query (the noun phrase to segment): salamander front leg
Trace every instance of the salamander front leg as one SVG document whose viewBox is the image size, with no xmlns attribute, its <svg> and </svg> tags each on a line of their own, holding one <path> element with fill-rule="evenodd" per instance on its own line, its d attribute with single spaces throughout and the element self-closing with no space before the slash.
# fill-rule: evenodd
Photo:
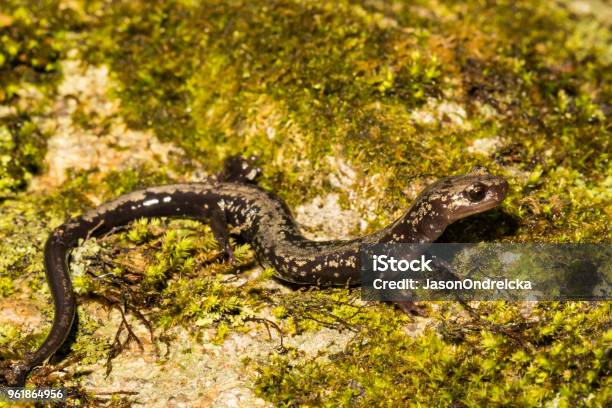
<svg viewBox="0 0 612 408">
<path fill-rule="evenodd" d="M 212 212 L 210 216 L 210 227 L 214 236 L 230 263 L 235 263 L 236 261 L 234 254 L 229 241 L 229 231 L 228 224 L 226 219 L 225 212 L 221 208 L 217 207 Z"/>
<path fill-rule="evenodd" d="M 447 262 L 438 258 L 433 261 L 433 271 L 428 277 L 441 280 L 460 280 L 456 273 L 454 273 L 451 265 Z M 427 308 L 424 306 L 416 304 L 414 300 L 406 300 L 404 301 L 396 301 L 394 302 L 397 307 L 405 313 L 424 317 L 427 316 Z"/>
<path fill-rule="evenodd" d="M 393 302 L 398 309 L 407 314 L 412 315 L 423 317 L 428 317 L 428 310 L 426 306 L 420 305 L 413 301 L 395 301 Z"/>
</svg>

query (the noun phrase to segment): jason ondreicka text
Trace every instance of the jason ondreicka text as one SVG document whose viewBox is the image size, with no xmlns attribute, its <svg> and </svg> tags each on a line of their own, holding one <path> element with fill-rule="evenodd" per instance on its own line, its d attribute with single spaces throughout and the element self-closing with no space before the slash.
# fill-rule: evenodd
<svg viewBox="0 0 612 408">
<path fill-rule="evenodd" d="M 474 280 L 470 279 L 454 280 L 439 280 L 425 279 L 423 283 L 419 279 L 408 278 L 396 280 L 387 280 L 379 278 L 373 280 L 373 288 L 377 290 L 407 290 L 411 289 L 438 290 L 532 290 L 533 286 L 531 281 L 527 280 L 511 279 L 491 280 L 493 279 Z"/>
</svg>

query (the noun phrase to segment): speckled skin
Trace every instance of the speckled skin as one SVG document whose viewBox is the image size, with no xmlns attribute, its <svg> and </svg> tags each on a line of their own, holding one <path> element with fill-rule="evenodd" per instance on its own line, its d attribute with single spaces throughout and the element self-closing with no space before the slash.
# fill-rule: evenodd
<svg viewBox="0 0 612 408">
<path fill-rule="evenodd" d="M 237 228 L 241 237 L 252 244 L 261 262 L 274 268 L 280 280 L 300 284 L 339 285 L 360 283 L 360 261 L 359 250 L 361 245 L 392 242 L 415 243 L 434 242 L 449 224 L 461 218 L 493 208 L 505 198 L 508 184 L 504 179 L 479 170 L 470 174 L 445 178 L 427 188 L 404 215 L 389 226 L 377 232 L 357 239 L 319 242 L 306 239 L 301 233 L 286 205 L 272 194 L 251 183 L 259 170 L 251 168 L 249 161 L 238 161 L 234 157 L 226 167 L 225 181 L 179 184 L 148 188 L 122 196 L 65 223 L 53 231 L 45 246 L 45 268 L 55 307 L 55 316 L 51 331 L 41 347 L 3 373 L 6 383 L 14 385 L 23 384 L 29 372 L 35 367 L 44 363 L 64 342 L 74 319 L 76 303 L 69 274 L 68 261 L 69 252 L 80 239 L 99 236 L 140 217 L 186 217 L 209 221 L 216 237 L 232 257 L 228 241 L 229 228 Z"/>
</svg>

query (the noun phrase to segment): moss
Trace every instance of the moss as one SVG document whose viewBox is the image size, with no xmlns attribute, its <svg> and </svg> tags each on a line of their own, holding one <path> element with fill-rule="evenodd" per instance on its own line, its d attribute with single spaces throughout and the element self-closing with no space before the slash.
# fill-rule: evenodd
<svg viewBox="0 0 612 408">
<path fill-rule="evenodd" d="M 11 200 L 7 200 L 1 203 L 0 232 L 3 238 L 0 244 L 0 249 L 4 255 L 0 261 L 0 277 L 8 293 L 12 291 L 7 280 L 34 273 L 35 280 L 28 282 L 38 288 L 45 285 L 42 262 L 42 248 L 49 232 L 67 217 L 78 214 L 93 205 L 88 196 L 114 197 L 116 192 L 156 183 L 167 179 L 162 169 L 153 170 L 145 166 L 120 173 L 110 173 L 102 177 L 95 171 L 75 173 L 58 190 L 46 195 L 20 193 Z M 136 173 L 139 181 L 134 181 Z"/>
<path fill-rule="evenodd" d="M 347 330 L 352 330 L 367 323 L 372 316 L 372 310 L 368 315 L 366 306 L 362 304 L 359 299 L 360 292 L 343 289 L 330 289 L 323 291 L 311 288 L 299 290 L 276 298 L 277 305 L 273 310 L 274 316 L 282 320 L 282 327 L 289 334 L 294 335 L 306 332 L 315 332 L 325 327 L 340 331 Z M 384 307 L 377 311 L 384 313 Z M 398 320 L 406 320 L 399 316 Z"/>
<path fill-rule="evenodd" d="M 60 10 L 58 1 L 48 1 L 44 2 L 30 1 L 25 2 L 10 0 L 3 3 L 0 25 L 0 107 L 2 111 L 0 115 L 0 198 L 6 197 L 25 188 L 32 176 L 40 172 L 46 149 L 46 136 L 32 118 L 43 113 L 47 98 L 53 93 L 60 77 L 60 60 L 65 54 L 68 41 L 66 32 L 77 27 L 77 19 L 70 11 Z"/>
<path fill-rule="evenodd" d="M 33 122 L 24 115 L 20 118 L 10 116 L 0 119 L 0 197 L 5 197 L 24 188 L 31 177 L 40 171 L 45 151 L 46 142 L 44 137 Z"/>
<path fill-rule="evenodd" d="M 236 267 L 223 262 L 222 256 L 209 228 L 196 221 L 171 221 L 155 219 L 137 221 L 126 232 L 103 239 L 98 243 L 88 246 L 86 252 L 80 252 L 74 266 L 77 277 L 75 284 L 82 295 L 95 293 L 117 306 L 125 305 L 129 312 L 141 313 L 149 316 L 154 326 L 167 329 L 180 325 L 191 327 L 194 334 L 198 334 L 200 329 L 209 327 L 215 323 L 223 322 L 219 329 L 218 341 L 222 339 L 229 325 L 240 325 L 249 314 L 255 300 L 243 297 L 244 289 L 221 283 L 228 278 L 218 274 L 229 273 L 236 268 L 253 263 L 253 255 L 246 245 L 235 247 Z M 84 267 L 88 273 L 79 273 Z M 94 260 L 105 259 L 101 263 Z"/>
<path fill-rule="evenodd" d="M 521 316 L 518 305 L 497 302 L 481 304 L 477 311 L 483 322 L 467 322 L 455 318 L 456 309 L 450 306 L 438 316 L 442 323 L 437 330 L 429 329 L 416 338 L 407 336 L 398 320 L 376 313 L 370 314 L 368 323 L 342 352 L 331 356 L 329 360 L 301 360 L 277 355 L 265 367 L 258 367 L 257 392 L 279 406 L 377 406 L 384 401 L 384 406 L 430 406 L 447 405 L 470 406 L 535 406 L 551 400 L 560 406 L 604 406 L 609 400 L 609 360 L 608 351 L 611 331 L 606 327 L 610 310 L 609 301 L 592 307 L 585 303 L 543 303 L 536 306 L 531 317 L 527 320 Z M 495 322 L 495 326 L 488 326 L 487 321 Z"/>
<path fill-rule="evenodd" d="M 0 203 L 0 296 L 7 297 L 23 291 L 47 299 L 41 252 L 47 233 L 65 218 L 105 200 L 141 187 L 172 181 L 168 169 L 153 163 L 118 172 L 73 172 L 61 187 L 40 195 L 20 193 L 41 169 L 47 136 L 38 126 L 61 75 L 59 63 L 72 46 L 88 64 L 108 64 L 121 105 L 119 113 L 131 127 L 152 129 L 159 139 L 179 145 L 205 171 L 219 170 L 222 159 L 230 153 L 259 153 L 264 170 L 263 184 L 295 207 L 320 194 L 337 193 L 343 206 L 356 211 L 367 221 L 366 232 L 386 224 L 407 207 L 417 191 L 437 178 L 481 165 L 508 178 L 512 189 L 502 208 L 452 225 L 444 241 L 605 242 L 610 240 L 611 193 L 610 150 L 611 55 L 609 22 L 576 12 L 568 2 L 531 1 L 364 2 L 258 1 L 91 1 L 75 2 L 8 2 L 0 15 L 0 103 L 7 113 L 0 120 L 0 196 L 10 198 Z M 466 320 L 456 304 L 431 306 L 432 327 L 414 338 L 406 335 L 407 318 L 387 305 L 360 305 L 357 292 L 345 289 L 303 290 L 283 294 L 260 286 L 272 271 L 239 287 L 231 284 L 235 274 L 255 263 L 249 246 L 237 246 L 238 266 L 225 263 L 208 227 L 193 221 L 139 220 L 113 236 L 84 243 L 73 262 L 75 285 L 83 301 L 100 295 L 112 303 L 124 295 L 128 311 L 144 313 L 155 330 L 189 327 L 196 337 L 209 328 L 217 329 L 213 342 L 220 343 L 260 311 L 268 311 L 286 336 L 314 333 L 324 328 L 355 333 L 346 350 L 323 359 L 310 359 L 290 347 L 258 366 L 257 393 L 277 405 L 358 405 L 455 404 L 459 406 L 516 405 L 602 406 L 609 402 L 609 303 L 540 304 L 524 315 L 521 304 L 480 303 L 477 320 Z M 13 326 L 0 327 L 0 355 L 13 357 L 42 340 L 43 332 L 26 335 Z M 95 324 L 86 322 L 73 348 L 91 362 L 109 352 L 109 344 L 94 337 Z M 77 109 L 72 120 L 87 129 L 89 110 Z M 330 176 L 342 173 L 345 165 L 355 174 L 340 184 Z M 491 142 L 491 150 L 475 149 L 481 141 Z M 27 97 L 32 88 L 41 96 Z"/>
<path fill-rule="evenodd" d="M 3 292 L 3 298 L 14 291 L 15 281 L 18 277 L 27 276 L 34 273 L 38 278 L 29 282 L 35 290 L 39 290 L 44 283 L 44 276 L 42 276 L 42 246 L 49 230 L 46 224 L 46 220 L 40 212 L 37 203 L 25 203 L 17 201 L 7 201 L 2 204 L 2 217 L 0 217 L 0 230 L 3 237 L 0 246 L 3 256 L 0 262 L 0 276 L 3 282 L 13 281 L 13 285 L 3 284 L 5 288 L 13 287 L 14 288 Z"/>
<path fill-rule="evenodd" d="M 609 210 L 578 198 L 587 190 L 602 190 L 601 199 L 608 200 L 606 174 L 610 135 L 602 105 L 609 95 L 609 35 L 604 24 L 595 22 L 589 27 L 601 34 L 585 41 L 584 19 L 578 19 L 566 8 L 534 0 L 523 4 L 477 2 L 407 5 L 396 3 L 358 4 L 344 1 L 331 4 L 285 1 L 262 6 L 258 3 L 235 1 L 199 5 L 186 2 L 118 3 L 102 8 L 104 23 L 86 51 L 91 61 L 108 61 L 125 87 L 119 90 L 125 114 L 133 125 L 153 127 L 161 138 L 175 141 L 210 168 L 218 168 L 221 157 L 233 152 L 260 153 L 265 172 L 264 184 L 295 205 L 330 188 L 326 176 L 332 169 L 324 156 L 342 154 L 360 175 L 384 173 L 387 199 L 381 202 L 371 228 L 389 221 L 391 215 L 410 202 L 402 193 L 409 182 L 466 170 L 478 163 L 508 176 L 514 190 L 504 209 L 522 220 L 512 240 L 601 240 Z M 466 155 L 465 150 L 476 138 L 499 138 L 506 147 L 487 157 L 475 153 Z M 459 114 L 460 126 L 453 126 L 452 117 L 435 111 L 441 107 L 424 103 L 444 94 L 444 101 L 466 105 L 468 114 Z M 422 108 L 451 126 L 423 126 L 412 114 Z M 560 184 L 579 187 L 563 201 L 551 202 L 551 189 Z M 590 225 L 576 234 L 575 224 Z M 516 177 L 516 171 L 524 172 L 527 178 Z M 116 38 L 112 44 L 102 38 Z"/>
<path fill-rule="evenodd" d="M 423 52 L 408 49 L 409 43 L 400 43 L 399 32 L 383 29 L 382 16 L 370 16 L 358 7 L 343 2 L 339 7 L 288 2 L 268 8 L 246 2 L 215 3 L 200 7 L 164 2 L 156 3 L 151 12 L 134 19 L 127 16 L 141 13 L 144 3 L 119 4 L 107 10 L 108 23 L 103 29 L 110 29 L 118 41 L 112 44 L 100 42 L 95 35 L 90 53 L 96 61 L 104 56 L 122 66 L 117 71 L 122 82 L 131 85 L 120 90 L 126 114 L 136 125 L 156 127 L 161 137 L 179 141 L 190 154 L 201 157 L 214 168 L 225 154 L 246 151 L 261 154 L 268 185 L 308 193 L 303 186 L 304 178 L 313 177 L 312 171 L 288 161 L 299 152 L 314 170 L 324 170 L 327 166 L 320 156 L 331 153 L 330 142 L 345 142 L 348 134 L 361 132 L 356 128 L 365 123 L 377 120 L 371 104 L 380 98 L 412 107 L 421 104 L 426 96 L 436 94 L 436 80 L 440 74 L 437 62 L 426 57 L 423 38 L 413 39 Z M 248 131 L 243 125 L 262 117 L 271 122 L 269 127 Z M 297 124 L 287 130 L 294 144 L 282 143 L 283 128 Z M 370 143 L 368 138 L 354 134 L 360 143 Z M 382 145 L 384 139 L 371 141 L 373 147 Z M 164 64 L 152 63 L 163 54 Z M 329 29 L 340 24 L 344 27 L 341 31 Z M 111 34 L 104 30 L 99 36 L 106 37 Z M 321 188 L 322 180 L 317 180 L 316 187 Z M 205 34 L 195 35 L 196 30 Z M 98 44 L 110 46 L 105 49 Z"/>
</svg>

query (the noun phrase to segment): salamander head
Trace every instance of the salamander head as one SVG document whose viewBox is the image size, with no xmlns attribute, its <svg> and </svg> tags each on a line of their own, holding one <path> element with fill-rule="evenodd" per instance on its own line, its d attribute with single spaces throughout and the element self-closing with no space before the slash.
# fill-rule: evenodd
<svg viewBox="0 0 612 408">
<path fill-rule="evenodd" d="M 507 196 L 508 184 L 504 178 L 490 174 L 484 168 L 474 168 L 470 174 L 448 177 L 440 180 L 429 187 L 421 196 L 431 205 L 434 210 L 446 219 L 448 224 L 474 214 L 480 213 L 495 207 Z"/>
</svg>

